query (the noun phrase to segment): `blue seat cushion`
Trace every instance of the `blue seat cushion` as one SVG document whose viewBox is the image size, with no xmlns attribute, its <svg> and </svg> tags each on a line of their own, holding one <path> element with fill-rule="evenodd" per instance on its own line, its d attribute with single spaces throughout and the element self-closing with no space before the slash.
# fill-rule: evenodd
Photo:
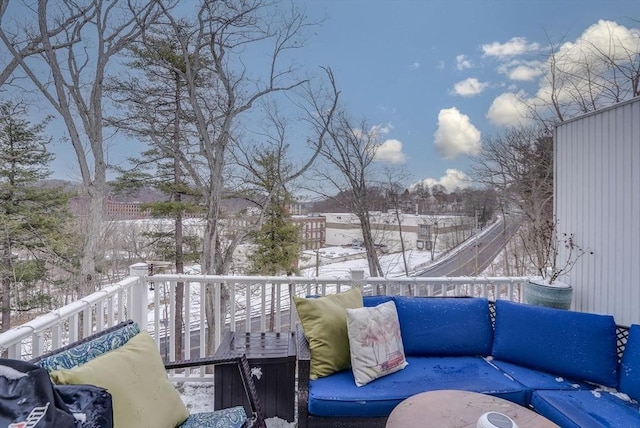
<svg viewBox="0 0 640 428">
<path fill-rule="evenodd" d="M 408 397 L 421 392 L 446 389 L 463 390 L 488 394 L 509 400 L 523 405 L 526 394 L 525 388 L 517 382 L 510 379 L 490 364 L 480 357 L 407 357 L 408 366 L 403 370 L 375 380 L 361 387 L 357 387 L 351 370 L 346 370 L 309 382 L 308 410 L 310 414 L 318 416 L 345 417 L 377 417 L 388 416 L 395 406 Z"/>
<path fill-rule="evenodd" d="M 120 347 L 125 344 L 133 337 L 140 333 L 140 329 L 137 323 L 131 323 L 87 342 L 79 344 L 70 349 L 60 352 L 38 361 L 35 364 L 49 371 L 64 369 L 70 369 L 84 364 L 98 356 Z"/>
<path fill-rule="evenodd" d="M 532 402 L 533 409 L 563 428 L 592 428 L 615 427 L 623 428 L 640 426 L 640 414 L 637 402 L 623 399 L 617 395 L 602 391 L 595 391 L 581 390 L 577 391 L 537 391 L 533 393 Z"/>
<path fill-rule="evenodd" d="M 586 390 L 593 389 L 593 385 L 580 381 L 567 379 L 548 373 L 503 361 L 493 359 L 489 362 L 521 384 L 527 389 L 527 397 L 526 402 L 529 403 L 531 399 L 531 394 L 536 390 Z"/>
<path fill-rule="evenodd" d="M 558 309 L 554 309 L 498 300 L 496 304 L 496 320 L 492 355 L 497 359 L 572 379 L 579 379 L 611 387 L 618 387 L 618 368 L 616 342 L 616 325 L 612 316 L 576 312 Z"/>
<path fill-rule="evenodd" d="M 629 333 L 622 358 L 620 370 L 620 391 L 625 393 L 635 400 L 640 401 L 640 325 L 632 325 L 629 330 Z"/>
<path fill-rule="evenodd" d="M 207 412 L 191 414 L 188 419 L 179 426 L 179 428 L 241 428 L 247 419 L 246 412 L 242 406 L 233 407 L 225 409 L 217 410 L 213 412 Z"/>
<path fill-rule="evenodd" d="M 405 354 L 415 356 L 483 356 L 490 355 L 493 338 L 493 331 L 490 318 L 488 300 L 480 298 L 439 298 L 417 297 L 398 297 L 394 299 L 396 304 Z"/>
</svg>

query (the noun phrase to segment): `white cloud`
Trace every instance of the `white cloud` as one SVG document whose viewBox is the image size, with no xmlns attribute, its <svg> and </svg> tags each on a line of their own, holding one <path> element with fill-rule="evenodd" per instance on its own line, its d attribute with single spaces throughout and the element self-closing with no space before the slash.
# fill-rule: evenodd
<svg viewBox="0 0 640 428">
<path fill-rule="evenodd" d="M 496 68 L 499 73 L 507 75 L 510 80 L 519 81 L 531 81 L 543 74 L 544 74 L 543 65 L 541 61 L 534 60 L 526 61 L 515 59 L 501 64 Z"/>
<path fill-rule="evenodd" d="M 466 69 L 471 68 L 473 67 L 473 63 L 468 59 L 467 59 L 465 55 L 458 55 L 456 58 L 457 68 L 458 70 L 462 70 Z"/>
<path fill-rule="evenodd" d="M 529 52 L 541 49 L 538 43 L 528 43 L 525 37 L 515 37 L 504 43 L 495 42 L 488 44 L 483 44 L 482 49 L 484 53 L 484 56 L 489 56 L 503 58 L 519 55 Z"/>
<path fill-rule="evenodd" d="M 380 124 L 380 125 L 373 125 L 370 130 L 370 135 L 375 136 L 373 137 L 378 137 L 382 135 L 386 135 L 390 133 L 393 128 L 393 124 L 389 123 L 385 125 Z"/>
<path fill-rule="evenodd" d="M 431 187 L 435 185 L 440 185 L 444 186 L 447 190 L 449 192 L 453 191 L 457 188 L 462 188 L 469 187 L 471 183 L 470 183 L 469 178 L 465 173 L 456 169 L 447 169 L 444 176 L 440 177 L 439 179 L 429 178 L 424 179 L 420 183 Z"/>
<path fill-rule="evenodd" d="M 528 116 L 529 111 L 526 105 L 520 100 L 525 96 L 521 93 L 517 94 L 509 92 L 500 95 L 493 101 L 486 116 L 489 121 L 495 125 L 502 126 L 511 126 L 524 125 L 529 121 Z"/>
<path fill-rule="evenodd" d="M 403 145 L 399 140 L 393 139 L 388 139 L 378 146 L 375 153 L 375 158 L 376 160 L 389 162 L 395 164 L 401 164 L 405 162 L 405 156 L 402 151 Z"/>
<path fill-rule="evenodd" d="M 532 81 L 537 77 L 543 74 L 543 71 L 539 68 L 532 67 L 524 65 L 520 65 L 515 67 L 508 72 L 508 76 L 511 80 L 522 81 Z"/>
<path fill-rule="evenodd" d="M 373 125 L 368 131 L 363 131 L 360 129 L 355 129 L 354 132 L 359 138 L 371 139 L 375 141 L 382 141 L 381 143 L 376 146 L 374 155 L 375 160 L 388 162 L 396 164 L 400 164 L 404 163 L 406 159 L 404 153 L 402 152 L 403 144 L 399 140 L 393 139 L 387 139 L 383 141 L 383 136 L 389 134 L 393 128 L 393 124 L 390 123 L 386 124 Z"/>
<path fill-rule="evenodd" d="M 485 88 L 489 86 L 489 83 L 484 82 L 480 82 L 475 78 L 468 78 L 455 84 L 452 93 L 459 96 L 468 97 L 480 94 Z"/>
<path fill-rule="evenodd" d="M 619 64 L 628 64 L 631 52 L 635 53 L 640 52 L 640 28 L 628 28 L 612 21 L 601 20 L 588 27 L 575 41 L 562 44 L 555 53 L 546 63 L 546 75 L 543 79 L 536 97 L 549 104 L 552 92 L 559 103 L 572 103 L 576 91 L 597 100 L 604 88 L 611 87 L 611 75 L 607 73 L 610 68 L 610 64 L 608 60 L 603 59 L 602 54 Z M 555 61 L 555 70 L 551 66 L 551 60 Z M 556 88 L 551 87 L 551 81 L 555 82 Z M 556 74 L 554 79 L 552 72 Z"/>
<path fill-rule="evenodd" d="M 410 70 L 416 70 L 420 68 L 420 63 L 416 62 L 414 62 L 414 63 L 410 65 Z"/>
<path fill-rule="evenodd" d="M 473 154 L 478 153 L 481 147 L 481 133 L 470 121 L 468 116 L 459 112 L 457 108 L 453 107 L 448 109 L 441 109 L 438 115 L 438 128 L 434 134 L 434 143 L 439 152 L 443 155 L 445 159 L 451 159 L 461 154 Z"/>
</svg>

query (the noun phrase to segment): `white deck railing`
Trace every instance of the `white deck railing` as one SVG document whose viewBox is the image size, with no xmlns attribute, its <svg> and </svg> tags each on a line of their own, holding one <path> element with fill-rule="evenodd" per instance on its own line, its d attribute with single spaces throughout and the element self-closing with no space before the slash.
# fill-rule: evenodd
<svg viewBox="0 0 640 428">
<path fill-rule="evenodd" d="M 229 293 L 231 306 L 227 312 L 225 325 L 216 324 L 214 335 L 214 348 L 218 347 L 225 329 L 248 332 L 289 331 L 297 320 L 295 311 L 290 311 L 291 295 L 301 296 L 334 294 L 357 285 L 362 287 L 363 295 L 464 296 L 484 297 L 491 300 L 502 299 L 521 301 L 521 285 L 528 280 L 524 277 L 424 277 L 364 278 L 362 271 L 353 271 L 351 277 L 341 279 L 321 277 L 269 277 L 160 274 L 149 276 L 145 263 L 131 266 L 131 276 L 77 301 L 0 334 L 0 351 L 10 358 L 28 360 L 131 318 L 154 336 L 159 349 L 167 361 L 206 355 L 207 343 L 205 305 L 201 305 L 201 297 L 206 296 L 208 283 L 215 314 L 220 313 L 223 288 Z M 183 335 L 184 354 L 178 359 L 175 354 L 175 291 L 179 283 L 185 284 L 183 317 L 187 334 Z"/>
</svg>

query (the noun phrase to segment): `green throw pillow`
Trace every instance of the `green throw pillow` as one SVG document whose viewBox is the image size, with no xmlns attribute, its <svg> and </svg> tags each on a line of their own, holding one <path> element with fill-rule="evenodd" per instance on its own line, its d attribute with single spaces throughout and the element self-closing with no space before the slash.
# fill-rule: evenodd
<svg viewBox="0 0 640 428">
<path fill-rule="evenodd" d="M 112 396 L 115 427 L 161 427 L 174 428 L 186 420 L 189 414 L 180 397 L 168 379 L 161 357 L 154 341 L 146 331 L 142 331 L 122 346 L 99 356 L 80 366 L 74 368 L 54 371 L 49 374 L 56 384 L 91 384 L 106 388 Z"/>
<path fill-rule="evenodd" d="M 307 298 L 293 297 L 304 332 L 309 344 L 311 360 L 310 373 L 310 379 L 316 379 L 350 367 L 350 356 L 346 309 L 362 308 L 363 304 L 362 294 L 359 288 L 353 288 L 348 291 L 318 298 Z"/>
</svg>

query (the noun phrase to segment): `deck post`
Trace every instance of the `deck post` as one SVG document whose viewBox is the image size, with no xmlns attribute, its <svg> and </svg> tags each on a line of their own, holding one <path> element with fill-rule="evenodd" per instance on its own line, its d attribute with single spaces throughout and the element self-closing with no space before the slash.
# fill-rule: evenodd
<svg viewBox="0 0 640 428">
<path fill-rule="evenodd" d="M 138 282 L 131 288 L 132 298 L 131 319 L 135 321 L 141 329 L 146 330 L 148 323 L 148 294 L 145 276 L 148 275 L 148 265 L 145 263 L 137 263 L 129 266 L 130 276 L 139 278 Z"/>
<path fill-rule="evenodd" d="M 351 286 L 354 287 L 362 287 L 364 284 L 364 270 L 362 269 L 350 269 L 351 279 Z"/>
</svg>

